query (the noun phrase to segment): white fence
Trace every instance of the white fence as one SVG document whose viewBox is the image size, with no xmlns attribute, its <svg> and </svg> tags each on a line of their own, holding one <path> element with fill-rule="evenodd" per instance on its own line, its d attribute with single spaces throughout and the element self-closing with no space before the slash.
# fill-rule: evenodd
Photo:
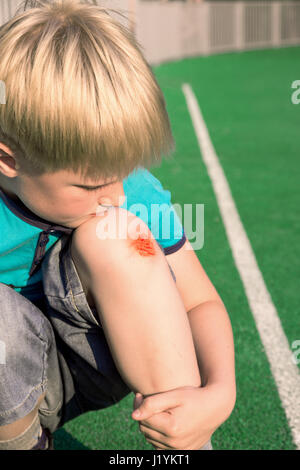
<svg viewBox="0 0 300 470">
<path fill-rule="evenodd" d="M 189 3 L 174 1 L 167 3 L 158 0 L 149 2 L 138 0 L 98 0 L 99 5 L 120 10 L 127 18 L 127 25 L 133 29 L 146 57 L 150 64 L 156 64 L 167 61 L 180 59 L 189 56 L 206 55 L 223 52 L 261 48 L 277 47 L 300 44 L 300 2 L 276 1 L 241 1 Z M 8 20 L 13 14 L 21 0 L 0 0 L 0 24 Z M 115 16 L 119 21 L 121 17 Z"/>
<path fill-rule="evenodd" d="M 198 4 L 178 2 L 164 3 L 156 2 L 137 2 L 137 9 L 136 36 L 143 47 L 145 55 L 151 64 L 156 64 L 167 61 L 180 59 L 185 57 L 251 49 L 279 47 L 290 45 L 300 44 L 300 2 L 272 1 L 259 1 L 203 2 Z"/>
</svg>

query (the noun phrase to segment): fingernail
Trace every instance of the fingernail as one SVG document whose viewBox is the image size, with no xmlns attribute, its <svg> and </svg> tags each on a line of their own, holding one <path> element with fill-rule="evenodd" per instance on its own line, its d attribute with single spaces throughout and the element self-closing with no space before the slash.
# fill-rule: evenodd
<svg viewBox="0 0 300 470">
<path fill-rule="evenodd" d="M 135 417 L 139 417 L 141 414 L 142 413 L 138 410 L 137 410 L 133 412 L 133 416 Z"/>
</svg>

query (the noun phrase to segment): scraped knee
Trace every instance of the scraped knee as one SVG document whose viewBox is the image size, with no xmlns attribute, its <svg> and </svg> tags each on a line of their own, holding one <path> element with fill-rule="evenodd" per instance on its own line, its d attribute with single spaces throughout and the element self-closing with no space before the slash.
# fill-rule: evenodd
<svg viewBox="0 0 300 470">
<path fill-rule="evenodd" d="M 72 238 L 72 253 L 75 256 L 86 257 L 92 263 L 103 264 L 107 267 L 109 263 L 123 259 L 129 262 L 137 258 L 152 259 L 164 257 L 161 249 L 146 223 L 141 219 L 123 208 L 119 208 L 113 207 L 104 214 L 95 217 L 89 220 L 77 228 Z"/>
<path fill-rule="evenodd" d="M 146 223 L 143 220 L 126 210 L 121 208 L 115 208 L 112 210 L 108 211 L 108 213 L 98 221 L 96 228 L 96 234 L 98 239 L 103 240 L 116 240 L 121 246 L 123 245 L 141 256 L 145 256 L 149 257 L 154 256 L 160 251 L 158 245 Z"/>
</svg>

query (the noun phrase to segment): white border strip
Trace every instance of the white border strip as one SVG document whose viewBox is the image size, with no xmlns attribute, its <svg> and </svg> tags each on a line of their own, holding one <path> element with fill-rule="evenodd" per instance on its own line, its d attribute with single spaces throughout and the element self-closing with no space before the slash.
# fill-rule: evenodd
<svg viewBox="0 0 300 470">
<path fill-rule="evenodd" d="M 220 164 L 211 140 L 196 98 L 189 84 L 183 84 L 182 88 L 192 120 L 204 162 L 211 180 L 232 252 L 234 260 L 241 278 L 256 325 L 270 365 L 271 371 L 275 380 L 280 398 L 288 420 L 294 442 L 299 450 L 300 446 L 300 376 L 298 368 L 293 361 L 293 355 L 291 351 L 276 310 L 266 286 L 245 230 L 243 226 L 233 199 L 226 177 Z M 257 417 L 258 420 L 264 417 Z"/>
</svg>

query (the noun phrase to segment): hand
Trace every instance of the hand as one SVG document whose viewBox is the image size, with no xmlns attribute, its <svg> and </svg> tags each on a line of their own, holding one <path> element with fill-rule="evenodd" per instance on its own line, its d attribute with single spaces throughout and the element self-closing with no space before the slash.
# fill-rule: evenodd
<svg viewBox="0 0 300 470">
<path fill-rule="evenodd" d="M 146 440 L 150 443 L 157 449 L 166 449 L 197 450 L 204 446 L 218 427 L 229 417 L 234 407 L 233 400 L 228 400 L 228 394 L 224 392 L 222 385 L 213 384 L 202 387 L 197 387 L 187 386 L 145 397 L 137 393 L 134 402 L 134 408 L 140 411 L 141 415 L 135 418 L 135 412 L 132 413 L 132 418 L 138 420 L 140 430 L 145 436 Z"/>
</svg>

